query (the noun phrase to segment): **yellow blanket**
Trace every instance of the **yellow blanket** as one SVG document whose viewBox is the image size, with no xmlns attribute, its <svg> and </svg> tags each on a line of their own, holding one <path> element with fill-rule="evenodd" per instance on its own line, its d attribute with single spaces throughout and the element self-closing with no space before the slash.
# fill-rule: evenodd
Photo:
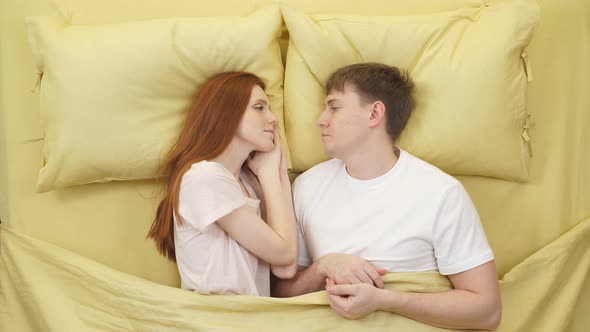
<svg viewBox="0 0 590 332">
<path fill-rule="evenodd" d="M 417 332 L 442 330 L 401 316 L 384 312 L 377 312 L 355 321 L 338 317 L 328 305 L 324 291 L 287 299 L 241 296 L 208 296 L 154 283 L 110 268 L 69 251 L 3 227 L 1 234 L 0 303 L 0 331 L 193 331 L 197 330 L 244 331 L 278 330 L 283 331 L 339 331 L 380 330 Z M 571 230 L 515 267 L 500 280 L 503 300 L 503 318 L 499 331 L 564 331 L 573 312 L 577 297 L 590 267 L 590 219 L 586 219 Z M 385 276 L 386 286 L 390 290 L 421 292 L 437 292 L 451 289 L 449 279 L 434 272 L 421 273 L 392 273 Z"/>
</svg>

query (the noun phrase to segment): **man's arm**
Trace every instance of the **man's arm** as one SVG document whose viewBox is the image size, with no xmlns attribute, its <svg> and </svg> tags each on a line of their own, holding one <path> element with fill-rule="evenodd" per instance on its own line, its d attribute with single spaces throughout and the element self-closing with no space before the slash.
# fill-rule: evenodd
<svg viewBox="0 0 590 332">
<path fill-rule="evenodd" d="M 377 310 L 389 311 L 398 314 L 432 325 L 445 328 L 462 329 L 480 329 L 493 330 L 497 328 L 501 319 L 501 300 L 494 261 L 491 261 L 477 267 L 463 272 L 448 276 L 453 284 L 455 289 L 446 292 L 434 293 L 407 293 L 382 290 L 366 284 L 348 285 L 336 285 L 329 279 L 327 286 L 328 298 L 333 309 L 340 315 L 347 318 L 355 319 Z"/>
</svg>

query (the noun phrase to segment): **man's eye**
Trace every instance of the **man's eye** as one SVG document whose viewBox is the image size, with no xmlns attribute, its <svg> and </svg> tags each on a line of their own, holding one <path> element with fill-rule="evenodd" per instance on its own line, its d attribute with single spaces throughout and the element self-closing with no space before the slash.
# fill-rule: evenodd
<svg viewBox="0 0 590 332">
<path fill-rule="evenodd" d="M 331 109 L 332 111 L 336 111 L 340 109 L 340 107 L 332 107 Z"/>
</svg>

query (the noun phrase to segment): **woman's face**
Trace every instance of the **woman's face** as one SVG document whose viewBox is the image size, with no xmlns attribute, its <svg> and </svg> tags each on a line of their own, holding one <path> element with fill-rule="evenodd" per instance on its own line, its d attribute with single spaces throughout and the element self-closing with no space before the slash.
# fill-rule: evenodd
<svg viewBox="0 0 590 332">
<path fill-rule="evenodd" d="M 269 102 L 265 92 L 260 86 L 255 85 L 252 90 L 248 105 L 238 127 L 236 137 L 248 145 L 254 150 L 259 151 L 271 151 L 274 147 L 274 142 L 277 118 L 270 110 Z"/>
</svg>

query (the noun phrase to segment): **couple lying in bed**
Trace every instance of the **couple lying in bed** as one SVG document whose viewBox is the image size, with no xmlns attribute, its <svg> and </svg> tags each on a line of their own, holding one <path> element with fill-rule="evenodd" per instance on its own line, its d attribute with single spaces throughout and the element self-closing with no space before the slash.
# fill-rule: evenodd
<svg viewBox="0 0 590 332">
<path fill-rule="evenodd" d="M 161 253 L 177 263 L 183 288 L 205 294 L 236 294 L 286 297 L 324 290 L 331 306 L 339 316 L 355 319 L 377 310 L 389 311 L 439 327 L 474 329 L 496 329 L 501 318 L 501 304 L 493 253 L 487 241 L 476 210 L 463 186 L 457 180 L 395 145 L 414 108 L 413 84 L 408 72 L 375 62 L 342 67 L 332 75 L 326 85 L 325 109 L 317 121 L 326 154 L 333 158 L 317 165 L 298 177 L 291 188 L 287 173 L 286 156 L 262 81 L 254 75 L 246 72 L 226 72 L 211 77 L 200 88 L 189 111 L 184 125 L 161 170 L 167 179 L 165 194 L 148 235 Z M 438 293 L 404 293 L 385 290 L 381 276 L 388 272 L 414 272 L 437 271 L 451 280 L 454 289 Z"/>
</svg>

